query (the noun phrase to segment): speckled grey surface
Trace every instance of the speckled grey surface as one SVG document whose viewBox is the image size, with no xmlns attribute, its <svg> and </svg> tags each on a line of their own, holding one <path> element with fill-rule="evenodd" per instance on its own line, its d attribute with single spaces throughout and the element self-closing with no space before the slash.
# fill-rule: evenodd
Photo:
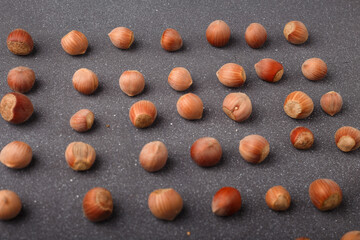
<svg viewBox="0 0 360 240">
<path fill-rule="evenodd" d="M 12 125 L 0 119 L 0 147 L 14 140 L 26 141 L 33 149 L 34 159 L 28 168 L 15 171 L 0 165 L 0 189 L 10 189 L 18 193 L 23 202 L 23 210 L 16 220 L 0 223 L 0 239 L 292 239 L 303 235 L 314 239 L 338 239 L 347 231 L 360 229 L 360 151 L 344 154 L 336 148 L 333 138 L 335 131 L 343 125 L 359 127 L 360 83 L 359 79 L 360 49 L 359 31 L 360 1 L 201 1 L 161 2 L 147 1 L 35 1 L 3 0 L 0 6 L 1 19 L 0 28 L 0 96 L 10 91 L 6 83 L 7 72 L 12 68 L 21 65 L 33 68 L 37 76 L 36 85 L 28 95 L 35 107 L 34 116 L 24 125 Z M 176 101 L 182 94 L 172 90 L 167 83 L 167 77 L 171 69 L 177 66 L 186 67 L 192 74 L 194 84 L 189 91 L 196 93 L 202 98 L 205 107 L 204 118 L 199 121 L 186 121 L 176 113 Z M 182 195 L 184 202 L 183 212 L 172 223 L 155 219 L 147 208 L 147 198 L 152 189 L 172 187 Z M 103 186 L 112 192 L 115 206 L 113 217 L 104 223 L 94 224 L 84 218 L 81 207 L 83 195 L 94 186 Z M 308 197 L 308 185 L 317 178 L 332 178 L 342 187 L 344 197 L 341 207 L 329 212 L 321 212 L 314 208 Z M 196 138 L 211 136 L 219 140 L 223 148 L 223 159 L 218 166 L 206 169 L 198 167 L 190 160 L 189 149 Z M 232 186 L 239 189 L 243 198 L 243 209 L 233 217 L 219 218 L 211 213 L 211 200 L 214 193 L 222 186 Z M 65 147 L 72 141 L 83 141 L 92 145 L 97 151 L 96 163 L 90 171 L 80 173 L 69 169 L 64 158 Z M 163 140 L 169 151 L 169 162 L 159 173 L 147 173 L 138 165 L 138 155 L 143 145 L 152 140 Z M 239 139 L 254 133 L 262 135 L 270 142 L 271 152 L 267 160 L 259 165 L 251 165 L 242 160 L 238 152 Z M 232 121 L 221 111 L 222 100 L 229 92 L 242 91 L 249 95 L 253 104 L 253 114 L 249 120 L 240 124 Z M 282 109 L 283 100 L 293 90 L 304 90 L 315 102 L 315 110 L 309 118 L 297 121 L 286 116 Z M 141 99 L 153 100 L 158 110 L 158 118 L 151 128 L 140 130 L 133 127 L 128 119 L 128 110 L 132 104 Z M 20 27 L 30 32 L 35 42 L 35 52 L 27 57 L 15 56 L 6 49 L 6 37 L 11 30 Z M 225 88 L 216 78 L 215 72 L 226 62 L 235 62 L 243 66 L 247 75 L 247 84 L 237 89 Z M 146 81 L 145 93 L 131 99 L 122 93 L 118 85 L 118 79 L 123 70 L 136 69 L 144 74 Z M 224 19 L 233 31 L 229 46 L 220 49 L 211 47 L 204 38 L 207 24 L 216 19 Z M 282 62 L 286 70 L 283 79 L 275 84 L 269 84 L 257 78 L 253 65 L 266 56 Z M 90 68 L 99 76 L 100 86 L 94 95 L 84 96 L 74 90 L 71 81 L 73 73 L 80 67 Z M 60 38 L 73 28 L 81 31 L 88 37 L 90 48 L 84 56 L 72 57 L 62 51 Z M 290 210 L 282 213 L 273 212 L 265 205 L 264 196 L 267 189 L 274 185 L 282 185 L 288 189 L 293 199 Z M 301 64 L 310 57 L 321 57 L 328 65 L 328 76 L 321 82 L 309 82 L 301 75 Z M 292 147 L 289 140 L 289 131 L 300 124 L 309 128 L 315 133 L 316 141 L 311 151 L 298 151 Z M 296 46 L 287 43 L 281 31 L 289 20 L 300 20 L 308 27 L 310 38 L 304 45 Z M 96 121 L 94 128 L 87 133 L 79 134 L 71 129 L 68 122 L 73 113 L 82 108 L 89 108 L 95 113 Z M 135 42 L 129 51 L 116 50 L 108 38 L 107 33 L 117 26 L 127 26 L 135 32 Z M 244 39 L 245 28 L 252 22 L 262 23 L 268 31 L 268 41 L 262 49 L 254 50 L 247 46 Z M 332 90 L 339 92 L 344 98 L 344 110 L 333 118 L 322 112 L 319 102 L 321 95 Z M 185 47 L 179 52 L 169 53 L 161 49 L 159 42 L 162 31 L 169 27 L 177 29 L 183 37 Z"/>
</svg>

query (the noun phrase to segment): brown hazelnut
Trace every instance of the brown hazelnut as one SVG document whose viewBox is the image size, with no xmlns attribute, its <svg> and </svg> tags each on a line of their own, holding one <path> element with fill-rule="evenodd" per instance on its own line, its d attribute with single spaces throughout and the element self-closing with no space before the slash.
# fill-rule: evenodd
<svg viewBox="0 0 360 240">
<path fill-rule="evenodd" d="M 252 112 L 252 104 L 250 99 L 246 94 L 238 92 L 239 93 L 231 93 L 226 96 L 223 102 L 223 110 L 228 117 L 237 122 L 241 122 L 244 121 L 249 118 Z"/>
<path fill-rule="evenodd" d="M 22 123 L 26 121 L 30 118 L 33 113 L 34 110 L 33 105 L 30 99 L 26 96 L 20 93 L 13 92 L 15 93 L 9 93 L 4 96 L 1 101 L 0 106 L 0 111 L 1 115 L 5 121 L 7 121 L 11 123 L 18 124 Z"/>
<path fill-rule="evenodd" d="M 0 190 L 0 220 L 9 220 L 15 218 L 20 212 L 22 208 L 22 204 L 20 199 L 18 195 L 14 192 L 9 190 Z"/>
<path fill-rule="evenodd" d="M 335 136 L 335 141 L 337 146 L 341 151 L 346 152 L 352 151 L 358 149 L 360 146 L 360 130 L 357 129 L 349 126 L 343 126 L 336 131 Z"/>
<path fill-rule="evenodd" d="M 197 140 L 193 143 L 190 150 L 191 156 L 195 163 L 202 167 L 208 167 L 216 165 L 220 160 L 222 156 L 222 148 L 220 144 L 215 138 L 209 137 L 205 137 Z"/>
<path fill-rule="evenodd" d="M 360 231 L 351 231 L 349 232 L 348 232 L 342 236 L 343 237 L 339 240 L 360 240 Z"/>
<path fill-rule="evenodd" d="M 302 22 L 298 21 L 289 21 L 285 26 L 283 32 L 285 37 L 290 43 L 295 44 L 301 44 L 307 41 L 308 37 L 308 32 L 306 27 Z"/>
<path fill-rule="evenodd" d="M 312 99 L 306 94 L 304 92 L 300 91 L 295 91 L 291 93 L 290 93 L 285 100 L 284 105 L 284 110 L 287 115 L 292 118 L 297 119 L 303 119 L 309 116 L 313 112 L 314 106 Z"/>
<path fill-rule="evenodd" d="M 96 157 L 96 153 L 93 147 L 88 144 L 81 142 L 71 142 L 67 147 L 65 153 L 65 158 L 67 163 L 73 170 L 78 171 L 83 171 L 88 170 L 92 166 L 94 162 Z"/>
<path fill-rule="evenodd" d="M 200 97 L 192 93 L 188 93 L 180 97 L 177 102 L 177 110 L 180 116 L 184 118 L 184 119 L 191 120 L 201 119 L 202 118 L 203 110 L 203 103 Z"/>
<path fill-rule="evenodd" d="M 113 201 L 111 193 L 106 189 L 104 188 L 99 187 L 95 187 L 87 192 L 84 197 L 82 206 L 84 214 L 90 221 L 94 222 L 98 222 L 103 221 L 107 219 L 112 215 L 113 209 Z"/>
<path fill-rule="evenodd" d="M 34 44 L 31 35 L 26 31 L 22 29 L 15 29 L 8 35 L 7 40 L 7 46 L 8 48 L 13 54 L 18 55 L 27 55 L 31 53 L 33 49 Z"/>
<path fill-rule="evenodd" d="M 185 68 L 181 67 L 177 67 L 173 69 L 172 69 L 168 77 L 168 82 L 169 84 L 174 90 L 179 91 L 184 91 L 188 89 L 192 84 L 193 83 L 190 72 Z"/>
<path fill-rule="evenodd" d="M 183 206 L 183 202 L 182 198 L 178 192 L 171 188 L 166 188 L 168 189 L 158 189 L 154 191 L 149 195 L 148 202 L 148 206 L 152 214 L 159 219 L 171 221 L 175 219 L 175 218 L 181 211 Z"/>
<path fill-rule="evenodd" d="M 98 85 L 98 80 L 97 76 L 94 72 L 90 70 L 85 68 L 81 68 L 74 73 L 72 80 L 73 85 L 76 90 L 81 93 L 86 95 L 90 95 L 91 94 L 97 89 Z"/>
<path fill-rule="evenodd" d="M 302 65 L 302 72 L 305 77 L 310 80 L 314 81 L 318 81 L 322 79 L 326 76 L 327 72 L 327 66 L 325 62 L 319 58 L 313 58 L 306 60 Z"/>
<path fill-rule="evenodd" d="M 320 104 L 324 112 L 325 112 L 331 116 L 333 116 L 337 113 L 341 111 L 343 103 L 343 101 L 341 96 L 339 93 L 332 91 L 330 91 L 322 96 L 320 102 Z"/>
<path fill-rule="evenodd" d="M 228 63 L 224 65 L 216 72 L 216 75 L 220 82 L 224 85 L 228 87 L 239 87 L 243 85 L 245 83 L 246 79 L 246 75 L 244 70 L 243 67 L 237 64 L 233 63 Z"/>
<path fill-rule="evenodd" d="M 224 187 L 219 190 L 216 193 L 213 198 L 212 203 L 212 211 L 215 215 L 220 216 L 230 216 L 234 214 L 240 210 L 242 205 L 242 201 L 240 193 L 238 190 L 232 187 Z"/>
<path fill-rule="evenodd" d="M 289 193 L 284 187 L 280 186 L 274 186 L 267 191 L 265 198 L 268 207 L 275 211 L 283 211 L 287 210 L 290 206 L 291 202 L 291 198 Z"/>
<path fill-rule="evenodd" d="M 307 149 L 311 148 L 314 142 L 314 136 L 312 132 L 308 128 L 304 127 L 297 127 L 293 129 L 290 134 L 290 138 L 291 142 L 295 148 L 304 150 Z"/>
<path fill-rule="evenodd" d="M 180 49 L 182 47 L 183 43 L 181 36 L 175 29 L 169 28 L 163 32 L 160 43 L 163 49 L 167 51 L 176 51 Z"/>
<path fill-rule="evenodd" d="M 245 137 L 240 141 L 239 148 L 240 155 L 248 162 L 255 164 L 261 163 L 268 155 L 270 151 L 270 147 L 268 141 L 263 137 L 259 135 L 250 135 Z"/>
<path fill-rule="evenodd" d="M 24 93 L 30 91 L 33 86 L 35 82 L 35 74 L 33 70 L 27 67 L 20 66 L 14 68 L 10 70 L 7 76 L 7 82 L 10 88 L 15 91 L 17 92 Z"/>
<path fill-rule="evenodd" d="M 337 183 L 332 180 L 328 179 L 317 179 L 310 184 L 309 189 L 309 195 L 311 200 L 315 207 L 322 211 L 332 210 L 333 209 L 340 205 L 342 201 L 342 191 Z"/>
<path fill-rule="evenodd" d="M 20 169 L 24 168 L 29 165 L 32 159 L 32 150 L 30 146 L 24 142 L 18 141 L 13 141 L 5 146 L 2 150 L 0 154 L 0 162 L 2 163 L 9 168 Z"/>
<path fill-rule="evenodd" d="M 129 113 L 129 117 L 133 125 L 138 128 L 144 128 L 148 127 L 153 124 L 157 116 L 157 110 L 155 106 L 152 102 L 144 100 L 142 100 L 133 104 L 130 109 Z"/>
<path fill-rule="evenodd" d="M 70 125 L 75 131 L 80 132 L 85 132 L 89 130 L 92 126 L 94 122 L 94 113 L 87 109 L 81 109 L 72 116 L 70 120 Z"/>
<path fill-rule="evenodd" d="M 133 70 L 127 70 L 129 71 L 124 71 L 120 77 L 119 82 L 120 89 L 126 94 L 129 96 L 134 96 L 140 94 L 144 89 L 145 85 L 145 81 L 143 76 L 139 71 Z"/>
<path fill-rule="evenodd" d="M 215 20 L 209 25 L 206 31 L 206 36 L 207 40 L 212 46 L 217 47 L 222 47 L 226 45 L 229 41 L 231 33 L 231 31 L 229 27 L 224 21 L 220 20 Z"/>
<path fill-rule="evenodd" d="M 265 42 L 267 38 L 267 33 L 265 29 L 262 24 L 256 23 L 251 23 L 247 28 L 245 32 L 245 39 L 247 43 L 251 48 L 255 48 L 256 49 L 261 47 Z"/>
<path fill-rule="evenodd" d="M 265 81 L 270 82 L 276 82 L 280 80 L 282 78 L 284 71 L 282 64 L 274 60 L 269 58 L 266 58 L 259 61 L 259 62 L 254 65 L 256 72 L 259 78 Z"/>
<path fill-rule="evenodd" d="M 88 41 L 85 35 L 82 33 L 76 30 L 72 30 L 64 36 L 61 40 L 61 45 L 65 52 L 71 55 L 81 55 L 85 53 L 88 47 Z"/>
<path fill-rule="evenodd" d="M 132 44 L 134 40 L 134 33 L 129 29 L 125 27 L 116 27 L 118 28 L 114 28 L 108 35 L 113 45 L 118 48 L 123 49 L 129 49 Z"/>
<path fill-rule="evenodd" d="M 152 141 L 154 142 L 150 142 L 143 146 L 139 156 L 139 160 L 141 165 L 145 170 L 149 172 L 153 172 L 158 171 L 164 167 L 167 161 L 168 156 L 168 152 L 166 147 L 164 143 L 160 141 Z"/>
</svg>

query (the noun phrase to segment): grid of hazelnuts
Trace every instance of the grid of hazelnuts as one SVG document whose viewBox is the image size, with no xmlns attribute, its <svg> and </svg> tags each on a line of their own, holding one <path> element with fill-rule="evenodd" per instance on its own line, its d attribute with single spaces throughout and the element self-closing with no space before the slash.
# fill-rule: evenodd
<svg viewBox="0 0 360 240">
<path fill-rule="evenodd" d="M 4 120 L 14 124 L 23 123 L 30 118 L 34 110 L 31 100 L 22 93 L 30 91 L 35 81 L 35 74 L 32 69 L 20 66 L 10 70 L 7 79 L 9 87 L 14 91 L 5 95 L 0 102 L 0 113 Z M 183 204 L 182 197 L 172 188 L 155 190 L 149 195 L 148 202 L 149 209 L 155 217 L 165 220 L 173 220 L 181 212 Z M 317 179 L 310 184 L 309 191 L 310 198 L 315 207 L 322 211 L 330 210 L 339 206 L 342 200 L 342 190 L 335 181 L 328 179 Z M 86 217 L 93 222 L 105 220 L 111 216 L 113 205 L 111 193 L 107 189 L 98 187 L 90 190 L 83 199 L 83 210 Z M 208 167 L 216 165 L 222 157 L 222 147 L 217 139 L 209 137 L 203 137 L 194 142 L 190 149 L 191 157 L 200 167 Z M 66 149 L 65 156 L 67 164 L 76 171 L 88 170 L 94 163 L 96 155 L 94 148 L 88 144 L 81 142 L 71 142 Z M 223 187 L 213 196 L 212 207 L 213 213 L 219 216 L 230 216 L 240 210 L 242 204 L 240 192 L 233 187 Z M 255 164 L 261 163 L 268 156 L 270 149 L 268 140 L 259 135 L 249 135 L 240 140 L 239 149 L 241 157 L 248 162 Z M 153 172 L 159 171 L 165 166 L 168 156 L 167 148 L 163 142 L 155 141 L 147 144 L 142 148 L 139 157 L 140 164 L 146 171 Z M 15 141 L 5 146 L 1 151 L 0 160 L 7 167 L 18 169 L 28 166 L 32 158 L 32 149 L 27 143 Z M 223 111 L 228 117 L 237 122 L 245 121 L 252 113 L 251 99 L 244 93 L 238 92 L 228 94 L 223 101 Z M 313 112 L 314 104 L 311 98 L 303 91 L 294 91 L 286 97 L 283 108 L 288 116 L 295 119 L 306 119 Z M 130 121 L 136 128 L 145 128 L 152 125 L 157 115 L 156 105 L 149 101 L 141 100 L 132 105 L 129 112 Z M 191 92 L 180 97 L 177 102 L 177 110 L 180 116 L 188 120 L 202 119 L 203 103 L 200 97 Z M 222 84 L 228 87 L 241 87 L 246 80 L 246 74 L 242 66 L 234 63 L 226 63 L 215 74 Z M 10 33 L 7 39 L 8 50 L 17 55 L 27 55 L 33 51 L 33 41 L 29 33 L 22 29 L 16 29 Z M 342 152 L 350 152 L 360 147 L 360 130 L 349 126 L 343 126 L 335 132 L 335 143 Z M 279 81 L 284 73 L 283 65 L 274 59 L 266 58 L 255 64 L 255 71 L 260 79 L 272 83 Z M 91 95 L 98 87 L 98 76 L 90 69 L 82 68 L 75 72 L 72 80 L 74 88 L 82 94 Z M 231 33 L 229 26 L 223 20 L 216 20 L 209 25 L 206 31 L 206 39 L 213 47 L 223 47 L 228 43 Z M 14 218 L 21 211 L 21 201 L 17 194 L 8 190 L 0 190 L 0 219 L 4 220 Z M 122 73 L 119 80 L 120 89 L 130 97 L 141 93 L 145 85 L 144 77 L 139 71 L 129 70 Z M 85 53 L 88 47 L 88 40 L 83 33 L 73 30 L 61 38 L 61 45 L 65 52 L 71 55 L 80 55 Z M 289 208 L 291 201 L 290 193 L 282 186 L 273 186 L 265 195 L 266 204 L 274 211 L 284 211 Z M 319 58 L 312 58 L 305 61 L 302 66 L 302 74 L 311 81 L 319 81 L 327 75 L 327 64 Z M 293 44 L 303 44 L 309 38 L 306 26 L 301 21 L 290 21 L 285 26 L 283 32 L 287 41 Z M 193 83 L 190 72 L 182 67 L 175 67 L 168 75 L 168 84 L 176 91 L 186 91 Z M 246 28 L 245 39 L 250 47 L 255 49 L 263 46 L 267 38 L 267 31 L 260 23 L 252 23 Z M 290 140 L 295 148 L 305 150 L 311 148 L 315 137 L 309 128 L 297 127 L 290 132 Z M 116 27 L 108 35 L 113 45 L 121 49 L 129 49 L 134 40 L 134 34 L 130 29 L 123 27 Z M 90 130 L 94 121 L 94 113 L 87 109 L 81 109 L 70 118 L 70 125 L 75 131 L 82 132 Z M 341 110 L 343 102 L 339 93 L 332 91 L 321 96 L 320 104 L 324 112 L 333 116 Z M 161 37 L 161 47 L 167 51 L 177 51 L 182 47 L 183 41 L 178 31 L 170 28 L 164 31 Z M 344 235 L 343 239 L 356 239 L 352 236 L 360 236 L 360 231 L 353 231 Z"/>
</svg>

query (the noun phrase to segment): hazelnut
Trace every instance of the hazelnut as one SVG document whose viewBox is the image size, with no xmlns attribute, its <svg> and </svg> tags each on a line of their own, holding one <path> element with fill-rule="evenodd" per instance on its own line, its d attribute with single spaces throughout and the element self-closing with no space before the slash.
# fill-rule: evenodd
<svg viewBox="0 0 360 240">
<path fill-rule="evenodd" d="M 295 148 L 305 150 L 311 148 L 314 142 L 314 136 L 312 132 L 308 128 L 304 127 L 297 127 L 293 129 L 290 134 L 290 138 L 291 142 Z"/>
<path fill-rule="evenodd" d="M 223 110 L 228 117 L 237 122 L 241 122 L 244 121 L 249 118 L 252 112 L 252 106 L 250 98 L 245 94 L 243 93 L 237 92 L 239 93 L 231 93 L 226 96 L 223 102 Z"/>
<path fill-rule="evenodd" d="M 20 199 L 18 195 L 14 192 L 9 190 L 0 190 L 0 220 L 9 220 L 15 218 L 20 212 L 22 208 L 22 204 Z"/>
<path fill-rule="evenodd" d="M 112 215 L 113 209 L 113 201 L 111 193 L 106 189 L 104 188 L 99 187 L 95 187 L 90 190 L 85 194 L 82 205 L 84 214 L 90 221 L 94 222 L 98 222 L 103 221 L 107 219 Z"/>
<path fill-rule="evenodd" d="M 262 24 L 256 23 L 251 23 L 247 28 L 245 32 L 245 39 L 247 43 L 251 48 L 255 48 L 256 49 L 261 47 L 265 42 L 267 38 L 267 33 L 265 29 Z"/>
<path fill-rule="evenodd" d="M 310 240 L 310 238 L 304 237 L 299 237 L 301 238 L 297 238 L 294 240 Z"/>
<path fill-rule="evenodd" d="M 231 33 L 231 31 L 228 25 L 224 21 L 220 20 L 215 20 L 209 25 L 206 31 L 206 36 L 207 40 L 212 46 L 217 47 L 222 47 L 226 45 L 229 41 Z"/>
<path fill-rule="evenodd" d="M 276 82 L 280 80 L 282 78 L 284 71 L 282 64 L 274 60 L 269 58 L 266 58 L 259 61 L 259 62 L 254 65 L 256 72 L 259 78 L 265 81 L 270 82 Z"/>
<path fill-rule="evenodd" d="M 224 65 L 216 72 L 216 75 L 220 82 L 224 85 L 228 87 L 239 87 L 243 85 L 245 83 L 246 79 L 246 75 L 244 70 L 243 67 L 237 64 L 233 63 L 228 63 Z"/>
<path fill-rule="evenodd" d="M 64 36 L 61 40 L 61 45 L 65 52 L 71 55 L 81 55 L 85 53 L 88 47 L 88 41 L 85 35 L 82 33 L 76 30 L 72 30 Z"/>
<path fill-rule="evenodd" d="M 203 103 L 200 97 L 192 93 L 188 93 L 180 97 L 177 102 L 177 110 L 180 116 L 184 118 L 184 119 L 191 120 L 201 119 L 202 118 L 203 110 Z"/>
<path fill-rule="evenodd" d="M 333 116 L 337 113 L 342 109 L 343 101 L 341 96 L 339 93 L 332 91 L 330 91 L 322 96 L 320 102 L 320 104 L 324 112 L 325 112 L 331 116 Z"/>
<path fill-rule="evenodd" d="M 82 171 L 90 169 L 94 162 L 96 157 L 96 153 L 93 147 L 88 144 L 81 142 L 71 142 L 67 147 L 65 153 L 65 158 L 67 163 L 73 170 L 78 171 Z"/>
<path fill-rule="evenodd" d="M 346 152 L 352 151 L 358 149 L 360 146 L 360 130 L 357 129 L 349 126 L 343 126 L 336 131 L 335 136 L 335 141 L 337 146 L 341 151 Z"/>
<path fill-rule="evenodd" d="M 113 45 L 118 48 L 123 49 L 129 49 L 132 44 L 134 40 L 134 36 L 133 32 L 129 29 L 125 27 L 116 27 L 118 28 L 114 28 L 108 35 Z"/>
<path fill-rule="evenodd" d="M 72 80 L 74 88 L 79 92 L 86 95 L 90 95 L 91 94 L 97 89 L 98 85 L 98 79 L 96 74 L 90 70 L 85 68 L 81 68 L 74 73 Z"/>
<path fill-rule="evenodd" d="M 176 51 L 180 49 L 182 47 L 183 43 L 181 36 L 175 29 L 169 28 L 163 32 L 160 43 L 163 49 L 167 51 Z"/>
<path fill-rule="evenodd" d="M 348 232 L 342 236 L 343 237 L 339 240 L 360 240 L 360 231 L 351 231 L 349 232 Z"/>
<path fill-rule="evenodd" d="M 24 93 L 30 91 L 33 86 L 35 82 L 35 74 L 33 70 L 27 67 L 20 66 L 14 68 L 10 70 L 7 76 L 7 82 L 10 88 L 15 91 L 17 92 Z"/>
<path fill-rule="evenodd" d="M 160 141 L 154 141 L 146 144 L 142 149 L 139 156 L 139 160 L 141 165 L 145 170 L 149 172 L 153 172 L 158 171 L 164 167 L 167 161 L 168 156 L 168 152 L 166 147 L 164 143 Z"/>
<path fill-rule="evenodd" d="M 9 168 L 20 169 L 24 168 L 29 165 L 32 159 L 32 150 L 30 146 L 24 142 L 18 141 L 13 141 L 5 146 L 2 150 L 0 154 L 0 162 L 2 163 Z"/>
<path fill-rule="evenodd" d="M 129 71 L 124 71 L 120 77 L 119 82 L 120 89 L 126 94 L 129 96 L 134 96 L 140 94 L 144 89 L 145 85 L 145 81 L 143 76 L 139 71 L 133 70 L 127 70 Z"/>
<path fill-rule="evenodd" d="M 144 100 L 142 100 L 133 104 L 130 109 L 129 113 L 129 117 L 133 125 L 138 128 L 144 128 L 148 127 L 153 124 L 156 118 L 157 114 L 157 110 L 155 106 L 152 102 Z"/>
<path fill-rule="evenodd" d="M 284 105 L 284 110 L 287 115 L 292 118 L 297 119 L 303 119 L 307 117 L 313 112 L 314 106 L 312 99 L 306 94 L 304 92 L 300 91 L 295 91 L 291 93 L 290 93 L 285 100 Z"/>
<path fill-rule="evenodd" d="M 317 179 L 310 184 L 309 189 L 309 195 L 311 200 L 315 207 L 322 211 L 332 210 L 333 209 L 340 205 L 340 204 L 342 200 L 342 191 L 337 183 L 332 180 L 328 179 Z"/>
<path fill-rule="evenodd" d="M 269 208 L 275 211 L 283 211 L 287 210 L 290 206 L 291 202 L 291 198 L 289 193 L 284 187 L 280 186 L 274 186 L 267 191 L 265 198 L 267 204 Z"/>
<path fill-rule="evenodd" d="M 70 120 L 70 125 L 75 131 L 80 132 L 85 132 L 89 130 L 92 126 L 94 122 L 94 113 L 87 109 L 81 109 L 72 116 Z"/>
<path fill-rule="evenodd" d="M 15 29 L 8 35 L 7 40 L 7 46 L 8 48 L 13 54 L 18 55 L 27 55 L 31 53 L 33 49 L 34 44 L 31 35 L 26 31 L 22 29 Z"/>
<path fill-rule="evenodd" d="M 222 148 L 219 142 L 215 138 L 209 137 L 205 137 L 197 140 L 192 144 L 190 151 L 191 157 L 194 161 L 197 164 L 202 167 L 208 167 L 216 165 L 220 160 L 222 156 Z"/>
<path fill-rule="evenodd" d="M 159 219 L 171 221 L 175 219 L 175 218 L 181 211 L 183 206 L 183 202 L 182 198 L 178 192 L 171 188 L 166 188 L 168 189 L 159 189 L 154 191 L 149 195 L 148 202 L 148 206 L 152 214 Z"/>
<path fill-rule="evenodd" d="M 33 113 L 34 110 L 33 105 L 30 99 L 26 96 L 20 93 L 12 92 L 14 93 L 9 93 L 4 96 L 1 101 L 0 106 L 0 111 L 1 115 L 5 121 L 7 121 L 11 123 L 18 124 L 22 123 L 26 121 L 30 118 Z"/>
<path fill-rule="evenodd" d="M 232 187 L 224 187 L 219 190 L 216 193 L 213 198 L 212 203 L 212 211 L 215 215 L 220 216 L 230 216 L 234 214 L 240 210 L 241 209 L 242 201 L 240 193 L 238 190 Z"/>
<path fill-rule="evenodd" d="M 319 58 L 313 58 L 306 60 L 302 65 L 302 72 L 304 76 L 308 79 L 313 81 L 317 81 L 322 79 L 326 76 L 327 72 L 327 66 L 325 62 Z"/>
<path fill-rule="evenodd" d="M 306 27 L 302 22 L 298 21 L 289 21 L 285 26 L 283 32 L 285 37 L 290 43 L 295 44 L 301 44 L 307 41 L 308 37 L 308 32 Z"/>
<path fill-rule="evenodd" d="M 188 89 L 192 84 L 193 83 L 190 72 L 185 68 L 181 67 L 177 67 L 173 69 L 172 69 L 168 77 L 168 82 L 169 84 L 174 90 L 179 91 L 184 91 Z"/>
<path fill-rule="evenodd" d="M 268 156 L 270 149 L 270 147 L 268 141 L 263 137 L 259 135 L 251 135 L 244 137 L 240 142 L 239 147 L 239 151 L 242 158 L 248 162 L 255 164 L 261 163 Z"/>
</svg>

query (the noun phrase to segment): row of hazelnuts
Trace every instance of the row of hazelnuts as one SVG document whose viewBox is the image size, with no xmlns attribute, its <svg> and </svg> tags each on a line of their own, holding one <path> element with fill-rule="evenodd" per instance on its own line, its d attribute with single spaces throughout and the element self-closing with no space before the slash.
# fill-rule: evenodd
<svg viewBox="0 0 360 240">
<path fill-rule="evenodd" d="M 13 53 L 17 55 L 27 55 L 32 52 L 34 44 L 32 37 L 28 32 L 22 29 L 15 29 L 8 35 L 7 42 L 8 49 Z M 223 20 L 215 20 L 210 24 L 206 30 L 206 37 L 208 42 L 215 47 L 224 47 L 229 41 L 231 33 L 230 27 Z M 61 45 L 65 52 L 71 55 L 80 55 L 85 53 L 88 47 L 88 40 L 84 34 L 76 30 L 72 30 L 61 39 Z M 301 44 L 307 41 L 309 35 L 306 27 L 301 21 L 291 21 L 286 24 L 283 31 L 285 37 L 291 44 Z M 260 48 L 265 42 L 267 38 L 267 33 L 263 25 L 256 23 L 251 23 L 247 28 L 245 32 L 245 39 L 248 45 L 253 48 Z M 117 27 L 111 31 L 108 35 L 113 45 L 118 48 L 123 49 L 128 49 L 134 41 L 134 32 L 125 27 Z M 163 49 L 170 51 L 178 51 L 183 45 L 183 41 L 179 32 L 172 28 L 168 28 L 162 34 L 160 43 Z"/>
</svg>

